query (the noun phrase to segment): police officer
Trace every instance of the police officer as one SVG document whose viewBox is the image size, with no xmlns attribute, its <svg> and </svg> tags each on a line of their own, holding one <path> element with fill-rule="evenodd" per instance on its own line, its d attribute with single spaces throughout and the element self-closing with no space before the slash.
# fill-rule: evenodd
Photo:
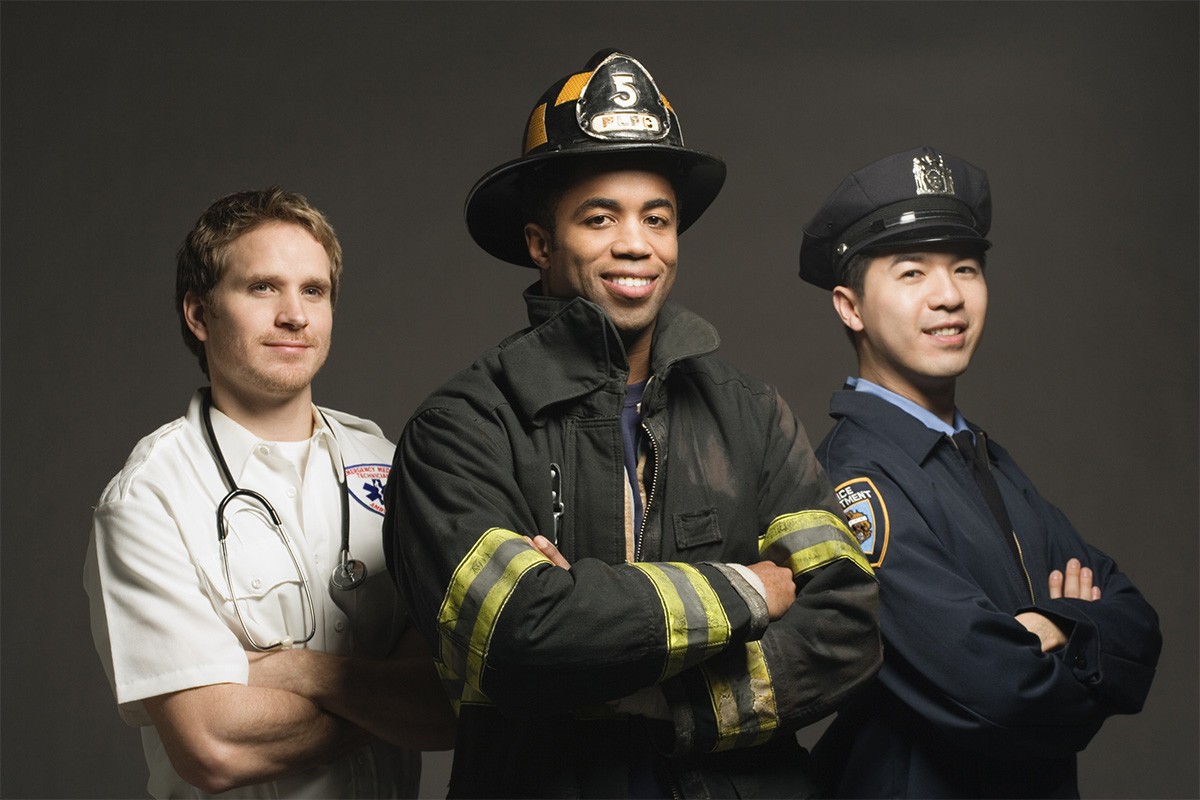
<svg viewBox="0 0 1200 800">
<path fill-rule="evenodd" d="M 839 715 L 814 752 L 834 794 L 847 797 L 1077 797 L 1076 757 L 1110 714 L 1139 712 L 1153 677 L 1161 643 L 1155 612 L 1109 557 L 1086 543 L 1062 513 L 1043 498 L 1005 450 L 957 410 L 954 391 L 983 335 L 988 297 L 985 267 L 992 203 L 986 174 L 968 162 L 929 147 L 896 154 L 853 172 L 826 200 L 804 231 L 799 267 L 802 279 L 832 293 L 833 304 L 854 343 L 860 369 L 830 403 L 835 425 L 816 452 L 836 485 L 839 501 L 879 578 L 885 663 L 873 687 Z"/>
<path fill-rule="evenodd" d="M 531 325 L 490 350 L 422 403 L 400 438 L 388 492 L 385 531 L 392 546 L 389 563 L 418 627 L 432 644 L 460 711 L 451 796 L 514 797 L 802 797 L 816 789 L 792 731 L 831 712 L 847 694 L 870 678 L 880 661 L 874 580 L 798 423 L 774 390 L 713 356 L 719 338 L 709 322 L 667 301 L 678 270 L 678 237 L 703 213 L 722 186 L 725 170 L 720 158 L 685 147 L 675 111 L 640 61 L 617 51 L 603 51 L 546 90 L 528 118 L 521 156 L 486 173 L 468 197 L 466 215 L 470 234 L 491 255 L 537 272 L 525 295 Z"/>
</svg>

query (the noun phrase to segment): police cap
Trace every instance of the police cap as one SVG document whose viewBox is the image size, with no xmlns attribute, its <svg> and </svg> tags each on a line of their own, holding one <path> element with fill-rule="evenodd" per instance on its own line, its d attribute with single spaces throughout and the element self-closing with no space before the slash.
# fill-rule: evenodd
<svg viewBox="0 0 1200 800">
<path fill-rule="evenodd" d="M 828 198 L 805 229 L 800 252 L 800 275 L 803 280 L 829 290 L 842 283 L 845 266 L 855 254 L 889 249 L 899 245 L 926 243 L 960 243 L 981 252 L 991 246 L 986 237 L 991 223 L 991 198 L 986 172 L 961 159 L 925 146 L 893 155 L 851 173 Z"/>
<path fill-rule="evenodd" d="M 527 180 L 535 171 L 584 160 L 646 153 L 668 173 L 679 200 L 678 232 L 683 233 L 703 212 L 721 190 L 727 169 L 719 157 L 685 147 L 678 117 L 646 68 L 633 57 L 612 48 L 596 52 L 582 71 L 568 75 L 552 84 L 537 101 L 525 126 L 520 157 L 496 167 L 484 175 L 470 191 L 465 206 L 465 220 L 471 236 L 483 249 L 506 262 L 533 267 L 524 239 L 525 212 L 522 193 Z"/>
</svg>

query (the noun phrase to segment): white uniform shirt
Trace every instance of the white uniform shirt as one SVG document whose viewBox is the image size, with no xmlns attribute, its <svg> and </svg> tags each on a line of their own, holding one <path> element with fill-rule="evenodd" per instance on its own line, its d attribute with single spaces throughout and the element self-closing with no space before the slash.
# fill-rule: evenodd
<svg viewBox="0 0 1200 800">
<path fill-rule="evenodd" d="M 148 789 L 154 797 L 203 797 L 174 771 L 140 700 L 202 685 L 247 682 L 249 644 L 229 596 L 218 541 L 216 509 L 229 490 L 204 431 L 201 395 L 196 393 L 185 415 L 141 440 L 96 507 L 83 581 L 90 598 L 92 634 L 124 720 L 140 727 L 150 772 Z M 213 408 L 212 423 L 226 461 L 239 487 L 262 493 L 275 508 L 307 578 L 315 610 L 316 633 L 306 647 L 337 654 L 382 657 L 391 652 L 408 624 L 386 569 L 382 545 L 382 492 L 395 448 L 372 422 L 324 409 L 324 417 L 314 409 L 315 432 L 308 444 L 303 479 L 285 454 L 298 448 L 265 442 Z M 226 508 L 229 573 L 245 624 L 259 644 L 270 644 L 287 635 L 299 642 L 313 626 L 302 592 L 300 574 L 262 507 L 236 498 Z M 377 742 L 306 773 L 225 793 L 220 797 L 415 797 L 419 786 L 420 755 Z M 367 582 L 352 590 L 330 589 L 329 580 L 341 550 L 341 496 L 336 474 L 344 462 L 349 496 L 351 555 L 367 565 Z"/>
</svg>

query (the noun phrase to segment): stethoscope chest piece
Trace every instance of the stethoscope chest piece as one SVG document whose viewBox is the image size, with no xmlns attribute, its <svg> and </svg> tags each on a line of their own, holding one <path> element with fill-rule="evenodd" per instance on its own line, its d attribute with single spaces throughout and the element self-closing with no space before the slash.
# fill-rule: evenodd
<svg viewBox="0 0 1200 800">
<path fill-rule="evenodd" d="M 364 563 L 360 560 L 346 557 L 347 553 L 343 552 L 343 560 L 332 572 L 330 580 L 331 587 L 340 590 L 347 590 L 355 588 L 363 583 L 367 576 L 367 569 Z"/>
</svg>

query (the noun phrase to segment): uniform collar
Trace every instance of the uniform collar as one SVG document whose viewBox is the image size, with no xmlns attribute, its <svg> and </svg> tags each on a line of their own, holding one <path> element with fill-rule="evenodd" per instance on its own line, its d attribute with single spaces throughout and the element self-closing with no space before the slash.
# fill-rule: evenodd
<svg viewBox="0 0 1200 800">
<path fill-rule="evenodd" d="M 257 446 L 271 444 L 250 431 L 214 407 L 211 414 L 213 429 L 226 462 L 235 478 L 240 478 L 252 453 Z M 314 404 L 311 408 L 314 428 L 312 439 L 316 443 L 324 443 L 336 463 L 340 463 L 341 456 L 336 437 L 331 427 L 333 422 L 326 423 L 327 416 L 320 413 Z M 203 396 L 206 389 L 196 391 L 189 404 L 188 419 L 199 429 L 207 444 L 207 438 L 204 432 L 203 407 Z"/>
<path fill-rule="evenodd" d="M 969 429 L 968 423 L 956 407 L 954 412 L 953 425 L 948 424 L 935 414 L 910 399 L 866 379 L 858 377 L 849 377 L 845 384 L 856 391 L 875 395 L 885 400 L 914 417 L 925 426 L 950 436 Z"/>
<path fill-rule="evenodd" d="M 928 427 L 911 414 L 876 394 L 846 388 L 833 394 L 830 405 L 830 415 L 839 420 L 845 418 L 867 427 L 874 433 L 893 442 L 918 463 L 923 462 L 940 442 L 945 441 L 946 433 Z M 974 427 L 967 423 L 969 428 L 974 431 Z"/>
<path fill-rule="evenodd" d="M 577 398 L 601 390 L 612 392 L 616 402 L 623 396 L 629 369 L 625 351 L 616 328 L 599 306 L 581 298 L 556 298 L 540 294 L 540 282 L 525 289 L 524 295 L 531 328 L 502 343 L 499 358 L 518 404 L 532 420 L 552 404 Z M 652 344 L 651 375 L 661 379 L 677 362 L 716 351 L 720 338 L 714 327 L 694 313 L 668 302 L 659 313 Z"/>
</svg>

